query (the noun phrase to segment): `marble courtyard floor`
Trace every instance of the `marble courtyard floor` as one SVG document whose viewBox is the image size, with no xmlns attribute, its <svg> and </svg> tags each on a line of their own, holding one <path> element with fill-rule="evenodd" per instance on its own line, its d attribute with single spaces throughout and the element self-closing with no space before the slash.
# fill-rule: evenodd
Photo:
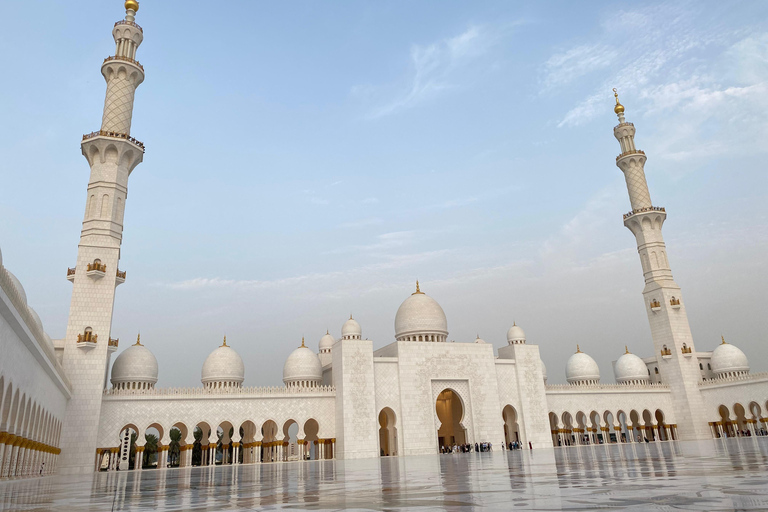
<svg viewBox="0 0 768 512">
<path fill-rule="evenodd" d="M 526 451 L 419 456 L 346 461 L 319 461 L 218 467 L 102 473 L 93 475 L 29 478 L 0 483 L 0 510 L 61 511 L 155 510 L 159 511 L 278 510 L 500 510 L 598 510 L 709 511 L 768 510 L 768 437 L 709 441 L 587 446 Z"/>
</svg>

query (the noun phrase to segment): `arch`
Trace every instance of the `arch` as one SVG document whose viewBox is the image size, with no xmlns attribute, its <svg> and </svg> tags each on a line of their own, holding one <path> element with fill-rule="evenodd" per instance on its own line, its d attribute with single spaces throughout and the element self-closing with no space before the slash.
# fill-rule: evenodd
<svg viewBox="0 0 768 512">
<path fill-rule="evenodd" d="M 222 465 L 229 464 L 232 462 L 233 450 L 232 442 L 233 444 L 234 426 L 230 421 L 223 421 L 216 427 L 216 443 L 213 464 L 218 463 Z"/>
<path fill-rule="evenodd" d="M 598 412 L 593 410 L 589 415 L 589 419 L 591 423 L 590 427 L 592 430 L 592 442 L 595 444 L 601 444 L 605 442 L 602 429 L 602 425 L 600 420 L 600 416 Z"/>
<path fill-rule="evenodd" d="M 297 421 L 293 419 L 288 419 L 283 425 L 282 432 L 283 436 L 282 439 L 283 449 L 282 460 L 286 461 L 289 460 L 296 460 L 300 459 L 299 447 L 298 442 L 298 438 L 300 427 Z"/>
<path fill-rule="evenodd" d="M 605 423 L 606 432 L 606 436 L 605 442 L 609 442 L 613 443 L 618 442 L 618 437 L 621 433 L 616 431 L 616 426 L 614 420 L 614 416 L 611 412 L 606 410 L 603 414 L 603 419 Z"/>
<path fill-rule="evenodd" d="M 193 430 L 193 443 L 191 461 L 191 465 L 198 466 L 208 465 L 211 459 L 211 451 L 209 446 L 212 429 L 209 423 L 205 421 L 200 421 L 195 426 Z"/>
<path fill-rule="evenodd" d="M 746 436 L 748 431 L 748 425 L 746 415 L 746 411 L 742 404 L 736 402 L 733 407 L 733 411 L 735 416 L 736 430 L 735 432 L 737 436 Z"/>
<path fill-rule="evenodd" d="M 104 194 L 102 197 L 101 202 L 101 209 L 100 218 L 107 218 L 109 215 L 109 202 L 110 202 L 108 194 Z"/>
<path fill-rule="evenodd" d="M 504 422 L 504 426 L 505 442 L 508 447 L 513 444 L 519 444 L 521 443 L 518 420 L 518 415 L 516 409 L 512 406 L 507 404 L 502 411 L 502 418 Z"/>
<path fill-rule="evenodd" d="M 164 436 L 164 431 L 162 426 L 158 423 L 152 423 L 143 431 L 144 443 L 143 459 L 141 462 L 143 468 L 157 468 L 160 462 L 159 457 L 162 446 L 162 440 Z"/>
<path fill-rule="evenodd" d="M 95 212 L 96 205 L 95 194 L 91 194 L 89 200 L 87 211 L 87 218 L 91 218 L 95 216 L 96 210 Z"/>
<path fill-rule="evenodd" d="M 656 422 L 656 429 L 659 439 L 663 441 L 668 441 L 669 439 L 665 418 L 663 412 L 659 409 L 657 409 L 654 414 Z"/>
<path fill-rule="evenodd" d="M 587 418 L 585 413 L 579 410 L 576 414 L 576 420 L 578 432 L 578 444 L 589 444 L 589 439 L 586 434 L 587 430 Z"/>
<path fill-rule="evenodd" d="M 255 457 L 256 447 L 255 443 L 256 441 L 257 428 L 254 422 L 250 420 L 246 420 L 240 425 L 239 430 L 241 449 L 238 454 L 238 463 L 244 463 L 246 464 L 256 462 L 256 455 Z"/>
<path fill-rule="evenodd" d="M 642 428 L 643 428 L 646 440 L 652 441 L 656 439 L 655 434 L 652 414 L 648 409 L 644 409 L 642 414 L 643 424 Z"/>
<path fill-rule="evenodd" d="M 630 430 L 633 440 L 639 442 L 643 440 L 643 439 L 640 433 L 642 426 L 640 422 L 640 417 L 639 413 L 635 410 L 631 410 L 629 416 L 629 420 L 631 421 L 631 425 L 627 425 Z"/>
<path fill-rule="evenodd" d="M 466 430 L 462 422 L 465 412 L 465 406 L 459 394 L 451 388 L 447 388 L 439 393 L 435 404 L 437 416 L 440 423 L 437 431 L 438 443 L 438 447 L 444 448 L 466 444 Z"/>
<path fill-rule="evenodd" d="M 393 410 L 389 407 L 384 407 L 379 413 L 378 417 L 379 427 L 379 450 L 380 456 L 393 456 L 397 455 L 397 437 L 396 416 Z"/>
<path fill-rule="evenodd" d="M 718 413 L 720 417 L 719 425 L 722 427 L 722 432 L 725 437 L 734 437 L 734 433 L 731 420 L 730 419 L 730 412 L 728 408 L 724 405 L 720 405 L 718 408 Z"/>
<path fill-rule="evenodd" d="M 320 454 L 318 442 L 319 424 L 314 418 L 310 418 L 305 423 L 303 429 L 305 435 L 304 440 L 307 447 L 307 453 L 305 454 L 305 458 L 312 460 L 318 459 Z"/>
<path fill-rule="evenodd" d="M 558 417 L 556 413 L 550 411 L 549 416 L 550 427 L 552 435 L 553 446 L 561 446 L 562 444 L 561 433 L 559 427 L 559 421 Z"/>
<path fill-rule="evenodd" d="M 754 420 L 759 424 L 762 417 L 762 413 L 760 405 L 755 401 L 749 402 L 748 408 L 753 420 Z"/>
<path fill-rule="evenodd" d="M 261 460 L 264 462 L 272 462 L 277 461 L 278 454 L 277 445 L 278 426 L 276 421 L 270 419 L 263 424 L 261 429 L 262 439 L 262 455 Z"/>
<path fill-rule="evenodd" d="M 561 414 L 563 426 L 563 433 L 567 435 L 565 436 L 564 443 L 567 447 L 575 443 L 575 438 L 573 434 L 574 422 L 572 415 L 567 411 Z"/>
<path fill-rule="evenodd" d="M 185 456 L 187 448 L 187 444 L 186 440 L 189 433 L 188 427 L 182 422 L 178 422 L 173 424 L 169 431 L 168 460 L 169 467 L 178 467 L 184 465 L 186 465 L 183 460 Z"/>
</svg>

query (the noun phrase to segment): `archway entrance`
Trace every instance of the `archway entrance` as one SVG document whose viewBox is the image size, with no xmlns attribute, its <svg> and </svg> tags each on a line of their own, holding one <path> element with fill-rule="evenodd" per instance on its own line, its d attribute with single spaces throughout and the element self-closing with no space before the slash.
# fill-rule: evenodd
<svg viewBox="0 0 768 512">
<path fill-rule="evenodd" d="M 444 389 L 438 396 L 436 403 L 436 408 L 438 419 L 440 423 L 438 430 L 438 444 L 441 449 L 459 445 L 466 444 L 466 431 L 461 423 L 464 413 L 464 407 L 460 398 L 452 389 Z"/>
<path fill-rule="evenodd" d="M 396 418 L 394 412 L 390 407 L 385 407 L 379 414 L 379 421 L 380 427 L 379 431 L 380 453 L 381 456 L 392 456 L 397 455 L 397 439 Z"/>
<path fill-rule="evenodd" d="M 508 448 L 513 443 L 520 444 L 519 429 L 517 421 L 517 414 L 515 409 L 510 405 L 504 406 L 503 413 L 502 412 L 504 423 L 505 441 Z"/>
</svg>

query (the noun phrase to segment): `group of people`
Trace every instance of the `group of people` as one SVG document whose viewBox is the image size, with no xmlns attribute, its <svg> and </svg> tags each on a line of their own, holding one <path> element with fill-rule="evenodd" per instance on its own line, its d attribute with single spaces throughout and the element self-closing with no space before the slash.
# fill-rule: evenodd
<svg viewBox="0 0 768 512">
<path fill-rule="evenodd" d="M 488 442 L 484 442 L 480 443 L 475 443 L 474 446 L 471 444 L 455 444 L 446 446 L 441 444 L 440 450 L 441 454 L 458 453 L 483 452 L 487 452 L 492 451 L 492 444 Z"/>
</svg>

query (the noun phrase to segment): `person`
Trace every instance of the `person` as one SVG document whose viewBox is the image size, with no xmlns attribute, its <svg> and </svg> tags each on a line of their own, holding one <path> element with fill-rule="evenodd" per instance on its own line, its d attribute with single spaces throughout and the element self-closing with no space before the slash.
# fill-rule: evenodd
<svg viewBox="0 0 768 512">
<path fill-rule="evenodd" d="M 40 471 L 40 476 L 42 476 L 44 471 L 45 463 L 46 462 L 42 462 L 41 464 Z"/>
<path fill-rule="evenodd" d="M 529 449 L 532 450 L 532 444 L 529 440 Z"/>
<path fill-rule="evenodd" d="M 480 450 L 479 451 L 479 446 L 477 442 L 475 444 L 475 452 L 479 452 Z"/>
</svg>

